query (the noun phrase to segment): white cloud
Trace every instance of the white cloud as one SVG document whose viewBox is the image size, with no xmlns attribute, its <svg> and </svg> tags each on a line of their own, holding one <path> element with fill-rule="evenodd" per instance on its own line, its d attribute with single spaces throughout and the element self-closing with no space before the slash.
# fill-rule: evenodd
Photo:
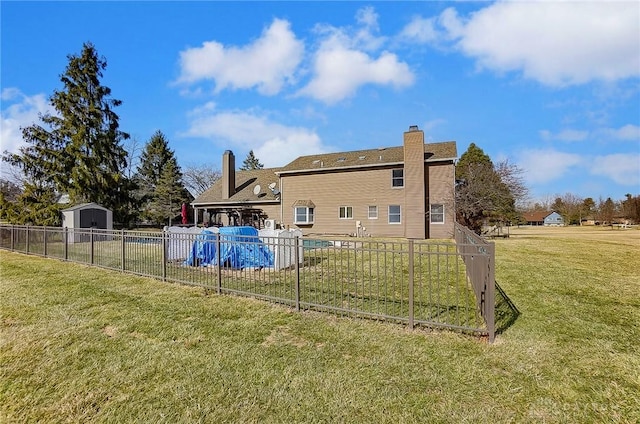
<svg viewBox="0 0 640 424">
<path fill-rule="evenodd" d="M 299 94 L 306 95 L 322 101 L 328 104 L 332 104 L 351 96 L 356 92 L 358 88 L 366 84 L 391 85 L 397 87 L 403 87 L 411 85 L 414 81 L 414 77 L 407 64 L 398 61 L 396 55 L 385 51 L 377 59 L 373 59 L 364 52 L 350 49 L 343 46 L 331 46 L 327 45 L 318 52 L 315 59 L 314 70 L 315 75 L 310 83 L 299 91 Z"/>
<path fill-rule="evenodd" d="M 369 6 L 358 10 L 356 14 L 356 21 L 361 26 L 357 31 L 352 41 L 353 45 L 369 51 L 373 51 L 379 49 L 386 42 L 386 38 L 375 34 L 379 32 L 378 16 L 373 7 Z"/>
<path fill-rule="evenodd" d="M 426 131 L 431 131 L 437 127 L 443 125 L 447 123 L 447 120 L 442 118 L 435 118 L 437 119 L 430 120 L 423 123 L 423 130 Z"/>
<path fill-rule="evenodd" d="M 519 153 L 517 161 L 518 165 L 525 171 L 523 177 L 531 184 L 546 183 L 560 178 L 572 168 L 578 165 L 580 165 L 583 161 L 579 154 L 565 153 L 549 149 L 547 150 L 526 150 Z"/>
<path fill-rule="evenodd" d="M 295 72 L 303 57 L 304 45 L 291 30 L 289 22 L 275 18 L 271 25 L 263 31 L 261 36 L 250 44 L 240 47 L 227 47 L 216 41 L 210 41 L 203 43 L 202 47 L 188 49 L 180 53 L 181 74 L 177 82 L 182 83 L 194 83 L 204 80 L 215 80 L 216 93 L 226 88 L 237 89 L 247 89 L 255 87 L 261 94 L 268 95 L 278 94 L 285 83 L 293 81 Z"/>
<path fill-rule="evenodd" d="M 254 112 L 232 111 L 216 111 L 212 104 L 209 104 L 193 113 L 190 129 L 184 135 L 211 139 L 217 142 L 224 141 L 225 148 L 230 145 L 243 151 L 253 150 L 261 162 L 267 167 L 283 166 L 299 156 L 328 151 L 317 134 L 312 130 L 306 128 L 286 126 L 272 121 L 265 115 Z"/>
<path fill-rule="evenodd" d="M 589 135 L 588 131 L 579 130 L 571 129 L 566 129 L 557 133 L 553 133 L 547 130 L 540 131 L 541 138 L 547 141 L 556 140 L 567 142 L 583 141 L 587 139 Z"/>
<path fill-rule="evenodd" d="M 465 22 L 449 9 L 441 14 L 440 21 L 448 30 L 451 36 L 458 39 L 457 46 L 464 53 L 475 58 L 480 67 L 500 72 L 521 71 L 524 76 L 552 86 L 560 86 L 585 83 L 594 80 L 611 81 L 640 76 L 640 3 L 631 1 L 625 2 L 497 2 L 470 15 Z"/>
<path fill-rule="evenodd" d="M 622 185 L 636 187 L 640 186 L 640 154 L 613 154 L 604 156 L 598 156 L 594 158 L 590 171 L 592 175 L 603 176 L 612 180 L 616 183 Z"/>
<path fill-rule="evenodd" d="M 607 128 L 600 131 L 604 137 L 611 138 L 615 140 L 634 141 L 640 142 L 640 126 L 628 124 L 619 128 Z"/>
<path fill-rule="evenodd" d="M 439 37 L 439 32 L 437 31 L 434 18 L 424 18 L 416 15 L 401 31 L 398 36 L 401 40 L 423 44 L 437 41 Z"/>
<path fill-rule="evenodd" d="M 320 43 L 318 48 L 313 57 L 311 81 L 296 94 L 314 98 L 328 104 L 334 104 L 346 98 L 353 96 L 360 87 L 367 84 L 388 85 L 398 88 L 409 86 L 414 83 L 414 75 L 407 64 L 400 61 L 396 55 L 387 51 L 382 51 L 377 58 L 373 52 L 381 47 L 387 38 L 375 36 L 378 29 L 377 22 L 377 16 L 372 8 L 365 8 L 358 11 L 356 18 L 361 27 L 356 29 L 325 26 L 319 27 Z"/>
<path fill-rule="evenodd" d="M 34 124 L 39 122 L 39 114 L 52 113 L 51 108 L 44 94 L 39 94 L 32 96 L 27 96 L 16 88 L 7 88 L 2 90 L 1 99 L 2 97 L 3 106 L 8 103 L 11 104 L 0 112 L 0 152 L 6 151 L 16 153 L 25 144 L 22 138 L 21 128 Z"/>
</svg>

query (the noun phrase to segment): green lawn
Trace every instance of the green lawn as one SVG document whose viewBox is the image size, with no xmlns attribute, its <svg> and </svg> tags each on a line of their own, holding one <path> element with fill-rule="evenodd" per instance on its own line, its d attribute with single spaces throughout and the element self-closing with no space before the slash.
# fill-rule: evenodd
<svg viewBox="0 0 640 424">
<path fill-rule="evenodd" d="M 497 280 L 521 314 L 507 321 L 493 346 L 473 337 L 447 332 L 410 331 L 399 325 L 305 313 L 249 299 L 205 294 L 204 290 L 48 259 L 0 251 L 0 422 L 379 422 L 610 422 L 631 423 L 640 422 L 640 231 L 636 230 L 513 228 L 510 238 L 496 241 Z"/>
</svg>

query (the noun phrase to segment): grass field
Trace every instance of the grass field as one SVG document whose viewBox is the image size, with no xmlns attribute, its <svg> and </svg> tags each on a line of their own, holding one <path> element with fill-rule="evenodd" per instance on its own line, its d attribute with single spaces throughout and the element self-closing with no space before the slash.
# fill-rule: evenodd
<svg viewBox="0 0 640 424">
<path fill-rule="evenodd" d="M 496 278 L 520 312 L 491 345 L 475 338 L 448 332 L 409 331 L 398 325 L 304 313 L 248 299 L 204 294 L 204 290 L 48 259 L 0 251 L 0 422 L 394 422 L 581 422 L 640 423 L 640 231 L 594 228 L 514 228 L 509 239 L 496 240 Z"/>
</svg>

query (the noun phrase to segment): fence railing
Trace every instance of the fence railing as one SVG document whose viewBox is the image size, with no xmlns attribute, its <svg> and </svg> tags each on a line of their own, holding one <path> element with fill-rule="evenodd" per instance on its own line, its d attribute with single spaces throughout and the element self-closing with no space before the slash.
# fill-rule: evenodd
<svg viewBox="0 0 640 424">
<path fill-rule="evenodd" d="M 483 317 L 488 333 L 489 341 L 493 342 L 495 334 L 495 244 L 484 239 L 471 231 L 467 228 L 456 223 L 455 226 L 455 238 L 458 251 L 461 255 L 465 264 L 466 274 L 475 294 L 478 309 Z"/>
<path fill-rule="evenodd" d="M 487 336 L 492 342 L 495 334 L 494 313 L 494 245 L 475 238 L 462 227 L 456 227 L 456 243 L 436 242 L 425 240 L 379 240 L 359 238 L 310 239 L 306 237 L 232 237 L 216 234 L 177 234 L 161 232 L 85 229 L 0 225 L 0 248 L 8 250 L 97 266 L 168 281 L 203 287 L 221 294 L 245 295 L 286 305 L 299 310 L 311 310 L 404 323 L 411 327 L 420 326 L 445 328 Z"/>
</svg>

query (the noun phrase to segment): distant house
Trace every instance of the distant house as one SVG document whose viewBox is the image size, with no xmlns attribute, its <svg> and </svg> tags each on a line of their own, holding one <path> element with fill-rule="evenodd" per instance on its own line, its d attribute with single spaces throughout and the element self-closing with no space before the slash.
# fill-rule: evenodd
<svg viewBox="0 0 640 424">
<path fill-rule="evenodd" d="M 581 226 L 589 226 L 600 225 L 600 222 L 598 221 L 593 217 L 583 217 L 585 218 L 581 218 L 580 223 Z"/>
<path fill-rule="evenodd" d="M 272 219 L 282 227 L 301 229 L 303 234 L 323 234 L 419 238 L 452 238 L 455 218 L 454 203 L 455 161 L 457 157 L 456 142 L 424 143 L 424 133 L 413 125 L 403 136 L 403 146 L 312 155 L 299 157 L 283 167 L 248 171 L 235 171 L 235 156 L 228 150 L 223 155 L 222 178 L 192 202 L 192 206 L 215 224 L 230 225 L 253 225 L 259 228 Z"/>
<path fill-rule="evenodd" d="M 524 213 L 522 218 L 526 221 L 526 225 L 539 226 L 560 226 L 564 225 L 564 221 L 561 215 L 554 211 L 536 211 L 534 212 Z"/>
<path fill-rule="evenodd" d="M 560 226 L 564 225 L 564 221 L 561 215 L 556 212 L 552 212 L 544 218 L 544 225 L 547 226 Z"/>
</svg>

